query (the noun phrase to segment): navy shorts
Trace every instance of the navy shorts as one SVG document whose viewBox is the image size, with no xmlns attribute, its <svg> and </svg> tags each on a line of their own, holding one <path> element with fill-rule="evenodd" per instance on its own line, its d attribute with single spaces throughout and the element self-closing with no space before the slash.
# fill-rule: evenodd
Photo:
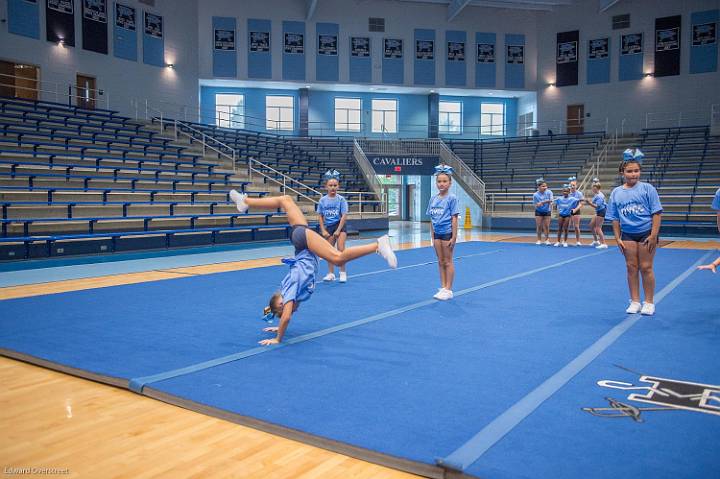
<svg viewBox="0 0 720 479">
<path fill-rule="evenodd" d="M 550 212 L 546 212 L 535 210 L 535 216 L 542 217 L 547 217 L 551 216 L 551 214 Z"/>
<path fill-rule="evenodd" d="M 645 241 L 651 233 L 651 230 L 639 233 L 630 233 L 622 231 L 621 234 L 621 241 L 632 241 L 640 243 Z"/>
<path fill-rule="evenodd" d="M 581 212 L 579 209 L 577 212 L 573 212 L 572 215 L 573 216 L 580 215 L 581 213 Z"/>
<path fill-rule="evenodd" d="M 307 236 L 306 232 L 307 228 L 307 225 L 293 225 L 290 235 L 290 240 L 295 248 L 295 254 L 296 254 L 303 250 L 308 249 L 307 240 Z"/>
<path fill-rule="evenodd" d="M 606 209 L 603 209 L 599 211 L 596 211 L 596 216 L 603 217 L 603 219 L 606 215 Z"/>
<path fill-rule="evenodd" d="M 452 233 L 440 234 L 435 233 L 433 237 L 437 240 L 448 241 L 452 238 Z"/>
<path fill-rule="evenodd" d="M 573 214 L 568 214 L 566 215 L 560 214 L 559 216 L 563 218 L 568 218 Z"/>
<path fill-rule="evenodd" d="M 340 222 L 338 222 L 332 225 L 326 225 L 325 230 L 331 235 L 332 235 L 336 232 L 338 227 L 340 224 Z M 343 229 L 339 232 L 343 233 L 347 233 L 346 226 L 347 225 L 343 225 Z"/>
</svg>

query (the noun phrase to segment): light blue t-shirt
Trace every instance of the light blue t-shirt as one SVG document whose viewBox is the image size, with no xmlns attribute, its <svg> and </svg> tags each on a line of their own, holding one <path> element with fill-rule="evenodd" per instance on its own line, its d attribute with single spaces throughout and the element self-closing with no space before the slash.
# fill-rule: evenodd
<svg viewBox="0 0 720 479">
<path fill-rule="evenodd" d="M 572 214 L 572 210 L 578 205 L 579 201 L 576 197 L 570 195 L 567 197 L 562 196 L 555 198 L 555 201 L 560 215 L 564 217 L 570 216 Z"/>
<path fill-rule="evenodd" d="M 712 209 L 716 210 L 720 210 L 720 187 L 716 192 L 712 204 Z"/>
<path fill-rule="evenodd" d="M 304 249 L 296 254 L 295 257 L 283 258 L 282 262 L 290 266 L 290 270 L 281 283 L 281 292 L 283 299 L 283 304 L 293 301 L 300 302 L 308 300 L 315 290 L 316 276 L 316 272 L 318 268 L 318 257 L 308 249 Z"/>
<path fill-rule="evenodd" d="M 429 202 L 426 214 L 430 216 L 434 232 L 439 235 L 452 233 L 452 217 L 459 214 L 459 204 L 456 196 L 449 193 L 446 196 L 434 195 Z"/>
<path fill-rule="evenodd" d="M 575 198 L 579 201 L 582 201 L 584 198 L 584 196 L 582 192 L 578 190 L 576 190 L 573 192 L 571 191 L 569 195 L 570 197 L 574 197 Z"/>
<path fill-rule="evenodd" d="M 536 191 L 533 196 L 533 203 L 537 212 L 549 213 L 550 211 L 551 203 L 547 203 L 539 207 L 536 205 L 542 201 L 550 200 L 552 203 L 553 199 L 553 194 L 550 189 L 546 189 L 544 193 L 540 193 L 540 191 Z"/>
<path fill-rule="evenodd" d="M 604 193 L 600 192 L 598 192 L 593 198 L 592 202 L 595 206 L 596 210 L 597 213 L 601 212 L 606 209 L 607 204 L 606 201 Z"/>
<path fill-rule="evenodd" d="M 624 186 L 619 186 L 614 189 L 611 194 L 607 210 L 606 219 L 611 221 L 616 220 L 620 222 L 621 230 L 628 233 L 643 233 L 652 229 L 652 215 L 663 211 L 657 191 L 652 185 L 643 182 L 639 182 L 632 188 L 624 188 Z"/>
<path fill-rule="evenodd" d="M 341 195 L 337 195 L 333 198 L 326 195 L 319 200 L 317 207 L 317 212 L 322 215 L 326 226 L 331 226 L 339 222 L 343 214 L 347 214 L 348 210 L 348 204 L 345 198 Z"/>
</svg>

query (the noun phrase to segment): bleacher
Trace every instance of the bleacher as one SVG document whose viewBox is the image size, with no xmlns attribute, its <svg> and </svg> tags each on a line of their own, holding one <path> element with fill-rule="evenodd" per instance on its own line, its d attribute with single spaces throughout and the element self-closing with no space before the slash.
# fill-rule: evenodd
<svg viewBox="0 0 720 479">
<path fill-rule="evenodd" d="M 232 187 L 254 195 L 277 194 L 279 189 L 258 179 L 252 183 L 243 172 L 234 173 L 232 165 L 204 155 L 198 145 L 171 138 L 149 125 L 108 110 L 90 110 L 54 103 L 0 97 L 0 206 L 2 210 L 2 235 L 0 239 L 0 260 L 73 254 L 286 238 L 289 230 L 285 216 L 275 211 L 254 211 L 241 215 L 227 196 Z M 301 205 L 306 212 L 312 211 L 313 203 Z"/>
<path fill-rule="evenodd" d="M 532 137 L 518 137 L 483 140 L 445 140 L 449 147 L 476 172 L 486 185 L 486 192 L 489 198 L 489 207 L 493 215 L 502 216 L 527 215 L 533 213 L 532 196 L 535 191 L 536 179 L 542 177 L 547 181 L 551 189 L 559 189 L 571 175 L 579 177 L 584 167 L 604 138 L 604 133 L 597 132 L 578 135 L 559 135 Z"/>
</svg>

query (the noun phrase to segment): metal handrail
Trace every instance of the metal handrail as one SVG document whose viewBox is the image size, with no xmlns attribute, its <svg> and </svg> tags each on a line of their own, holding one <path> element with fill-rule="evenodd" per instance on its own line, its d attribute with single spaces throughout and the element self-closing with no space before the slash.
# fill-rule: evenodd
<svg viewBox="0 0 720 479">
<path fill-rule="evenodd" d="M 356 139 L 354 139 L 353 144 L 354 145 L 353 154 L 355 160 L 368 185 L 372 189 L 374 193 L 381 201 L 381 212 L 386 213 L 387 204 L 385 198 L 385 193 L 383 187 L 378 180 L 374 169 L 367 158 L 364 151 Z"/>
<path fill-rule="evenodd" d="M 599 153 L 595 156 L 595 160 L 591 162 L 589 169 L 579 184 L 577 189 L 581 191 L 587 191 L 588 184 L 592 184 L 592 179 L 599 176 L 600 170 L 608 161 L 608 154 L 611 148 L 613 148 L 617 145 L 618 139 L 618 133 L 616 129 L 615 133 L 606 140 L 603 147 Z"/>
<path fill-rule="evenodd" d="M 61 98 L 67 98 L 69 102 L 72 98 L 79 99 L 95 103 L 105 103 L 104 109 L 109 109 L 109 93 L 103 89 L 81 88 L 85 90 L 94 92 L 98 95 L 92 99 L 86 99 L 82 96 L 72 94 L 72 89 L 78 89 L 77 85 L 67 84 L 69 93 L 64 93 L 65 85 L 58 82 L 52 82 L 44 81 L 34 78 L 17 75 L 4 74 L 0 73 L 0 87 L 4 87 L 36 92 L 49 94 L 55 96 L 55 102 L 60 103 Z M 36 87 L 20 86 L 14 83 L 10 83 L 10 79 L 17 79 L 35 82 Z M 54 86 L 54 89 L 43 88 L 43 84 Z M 37 101 L 42 101 L 39 97 Z"/>
<path fill-rule="evenodd" d="M 434 140 L 440 144 L 440 155 L 441 161 L 454 169 L 454 177 L 467 186 L 468 193 L 473 196 L 476 202 L 480 204 L 481 207 L 485 212 L 487 203 L 486 189 L 486 185 L 470 167 L 461 159 L 441 140 Z"/>
</svg>

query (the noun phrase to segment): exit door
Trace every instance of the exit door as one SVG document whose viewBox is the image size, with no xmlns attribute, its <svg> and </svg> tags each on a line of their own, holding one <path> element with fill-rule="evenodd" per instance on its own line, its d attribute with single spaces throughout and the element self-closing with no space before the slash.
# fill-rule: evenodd
<svg viewBox="0 0 720 479">
<path fill-rule="evenodd" d="M 93 77 L 77 74 L 76 87 L 76 105 L 81 108 L 90 109 L 94 109 L 95 105 L 96 79 Z"/>
<path fill-rule="evenodd" d="M 584 105 L 567 105 L 566 130 L 567 134 L 584 134 Z"/>
<path fill-rule="evenodd" d="M 386 201 L 386 203 L 389 220 L 398 220 L 402 219 L 402 185 L 384 185 Z"/>
</svg>

